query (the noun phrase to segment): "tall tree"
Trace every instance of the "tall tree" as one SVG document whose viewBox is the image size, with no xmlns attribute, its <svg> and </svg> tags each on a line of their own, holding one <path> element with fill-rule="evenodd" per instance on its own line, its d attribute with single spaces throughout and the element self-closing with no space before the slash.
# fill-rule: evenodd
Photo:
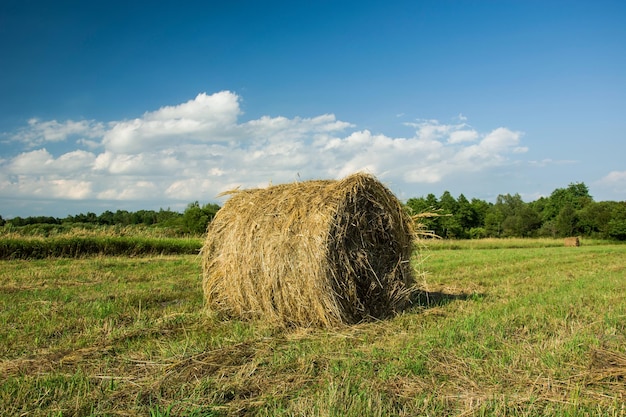
<svg viewBox="0 0 626 417">
<path fill-rule="evenodd" d="M 498 195 L 495 205 L 492 206 L 488 212 L 485 219 L 485 225 L 487 234 L 495 237 L 525 237 L 532 236 L 539 227 L 541 223 L 540 217 L 533 208 L 522 200 L 520 194 L 511 195 Z"/>
<path fill-rule="evenodd" d="M 581 209 L 593 201 L 592 197 L 590 196 L 588 188 L 583 182 L 579 183 L 572 183 L 566 188 L 561 188 L 555 189 L 545 203 L 541 214 L 544 221 L 550 220 L 554 220 L 565 206 L 570 205 L 572 209 L 576 211 Z"/>
<path fill-rule="evenodd" d="M 439 227 L 437 233 L 439 236 L 447 238 L 459 238 L 463 237 L 463 228 L 458 217 L 458 212 L 459 206 L 456 200 L 449 191 L 444 191 L 444 192 L 439 199 L 439 207 L 443 216 L 437 218 Z"/>
<path fill-rule="evenodd" d="M 557 235 L 563 237 L 577 235 L 578 216 L 574 207 L 573 204 L 565 204 L 561 209 L 557 215 L 555 219 L 555 224 Z"/>
<path fill-rule="evenodd" d="M 615 239 L 623 241 L 626 240 L 626 202 L 619 202 L 614 208 L 613 212 L 612 217 L 607 226 L 608 232 L 609 237 Z"/>
<path fill-rule="evenodd" d="M 457 211 L 455 215 L 457 217 L 462 229 L 461 236 L 458 236 L 465 238 L 469 237 L 469 232 L 471 229 L 479 226 L 478 215 L 472 205 L 462 193 L 457 199 Z"/>
<path fill-rule="evenodd" d="M 201 207 L 198 201 L 189 204 L 183 214 L 182 219 L 182 223 L 185 231 L 189 233 L 200 234 L 205 233 L 208 225 L 220 208 L 217 204 L 207 204 Z"/>
<path fill-rule="evenodd" d="M 410 198 L 405 205 L 409 208 L 409 212 L 414 215 L 425 213 L 433 213 L 439 211 L 439 203 L 435 195 L 431 193 L 426 196 L 428 197 Z M 423 225 L 424 229 L 431 231 L 437 235 L 439 227 L 437 217 L 425 217 L 418 220 Z"/>
</svg>

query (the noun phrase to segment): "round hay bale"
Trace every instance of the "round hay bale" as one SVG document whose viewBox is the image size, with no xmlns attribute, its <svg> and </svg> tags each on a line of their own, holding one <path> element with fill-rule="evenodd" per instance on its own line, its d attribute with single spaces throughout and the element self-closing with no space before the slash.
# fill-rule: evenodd
<svg viewBox="0 0 626 417">
<path fill-rule="evenodd" d="M 208 227 L 206 240 L 202 249 L 203 288 L 208 308 L 236 317 L 247 319 L 260 319 L 282 325 L 332 327 L 391 316 L 405 305 L 414 289 L 414 277 L 411 261 L 413 242 L 412 220 L 396 197 L 374 177 L 366 174 L 356 174 L 339 181 L 327 180 L 308 181 L 232 192 L 231 198 L 224 204 Z"/>
</svg>

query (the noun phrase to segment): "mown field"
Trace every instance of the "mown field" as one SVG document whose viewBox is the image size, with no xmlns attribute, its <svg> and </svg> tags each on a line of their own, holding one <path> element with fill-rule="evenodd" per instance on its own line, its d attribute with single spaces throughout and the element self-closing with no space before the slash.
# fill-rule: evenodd
<svg viewBox="0 0 626 417">
<path fill-rule="evenodd" d="M 496 241 L 438 242 L 421 251 L 421 293 L 411 308 L 393 319 L 332 330 L 270 328 L 264 323 L 223 319 L 203 310 L 199 257 L 194 254 L 127 256 L 48 257 L 44 259 L 7 259 L 0 261 L 0 414 L 10 416 L 211 416 L 232 415 L 285 416 L 538 416 L 626 416 L 626 245 L 586 241 L 578 248 L 564 248 L 561 241 L 504 240 Z"/>
</svg>

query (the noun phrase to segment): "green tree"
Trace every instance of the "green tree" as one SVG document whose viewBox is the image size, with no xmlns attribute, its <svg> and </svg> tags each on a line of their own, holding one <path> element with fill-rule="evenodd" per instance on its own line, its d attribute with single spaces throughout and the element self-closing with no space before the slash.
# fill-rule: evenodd
<svg viewBox="0 0 626 417">
<path fill-rule="evenodd" d="M 100 224 L 107 225 L 113 225 L 114 223 L 114 214 L 111 210 L 106 210 L 98 216 L 98 221 Z"/>
<path fill-rule="evenodd" d="M 461 229 L 459 237 L 466 238 L 470 237 L 469 231 L 473 228 L 480 226 L 478 215 L 469 200 L 461 193 L 457 199 L 457 210 L 455 214 L 460 225 Z"/>
<path fill-rule="evenodd" d="M 566 188 L 559 188 L 553 191 L 549 198 L 545 201 L 541 201 L 543 206 L 541 212 L 542 220 L 545 221 L 554 220 L 565 207 L 569 205 L 575 211 L 580 210 L 594 200 L 590 197 L 588 187 L 582 182 L 580 183 L 572 183 Z"/>
<path fill-rule="evenodd" d="M 493 204 L 473 197 L 470 203 L 472 209 L 475 214 L 475 224 L 467 232 L 472 239 L 477 239 L 484 238 L 488 236 L 486 225 L 486 216 Z"/>
<path fill-rule="evenodd" d="M 429 207 L 425 198 L 420 197 L 418 198 L 411 198 L 407 200 L 406 205 L 408 208 L 410 214 L 418 214 L 434 210 L 434 207 Z"/>
<path fill-rule="evenodd" d="M 428 230 L 432 231 L 439 236 L 450 238 L 477 238 L 486 237 L 485 224 L 485 218 L 488 211 L 492 204 L 482 200 L 472 198 L 471 202 L 461 193 L 456 200 L 449 191 L 445 191 L 439 199 L 433 193 L 429 194 L 425 197 L 413 198 L 409 199 L 406 204 L 412 214 L 417 214 L 427 212 L 434 212 L 440 215 L 439 217 L 426 218 L 421 220 Z"/>
<path fill-rule="evenodd" d="M 495 237 L 499 237 L 503 236 L 503 225 L 504 221 L 508 215 L 508 208 L 502 195 L 499 195 L 496 200 L 496 202 L 488 211 L 485 216 L 485 229 L 488 236 Z"/>
<path fill-rule="evenodd" d="M 446 238 L 459 238 L 463 237 L 463 227 L 458 216 L 459 206 L 457 200 L 453 197 L 449 191 L 444 191 L 444 192 L 439 199 L 439 206 L 442 216 L 437 218 L 438 227 L 436 231 L 439 236 Z"/>
<path fill-rule="evenodd" d="M 626 240 L 626 220 L 622 220 L 612 219 L 607 226 L 608 232 L 608 236 L 611 238 L 622 241 Z"/>
<path fill-rule="evenodd" d="M 620 202 L 615 205 L 613 209 L 612 215 L 607 227 L 608 236 L 611 238 L 623 241 L 626 240 L 626 202 Z"/>
<path fill-rule="evenodd" d="M 603 238 L 608 238 L 608 224 L 612 218 L 614 206 L 620 203 L 608 201 L 606 202 L 592 202 L 587 205 L 578 211 L 578 227 L 581 234 L 588 236 L 595 236 Z"/>
<path fill-rule="evenodd" d="M 182 220 L 183 230 L 188 233 L 201 234 L 205 233 L 208 225 L 220 208 L 217 204 L 207 204 L 201 207 L 198 201 L 189 204 L 183 213 Z"/>
<path fill-rule="evenodd" d="M 171 225 L 177 219 L 182 216 L 179 212 L 175 212 L 169 209 L 165 210 L 162 207 L 156 215 L 157 217 L 157 224 L 163 225 L 166 226 Z"/>
<path fill-rule="evenodd" d="M 532 236 L 540 226 L 541 222 L 539 214 L 528 204 L 523 201 L 519 194 L 512 195 L 508 194 L 498 196 L 495 204 L 489 210 L 485 219 L 485 228 L 488 235 L 495 237 L 525 237 Z"/>
<path fill-rule="evenodd" d="M 560 211 L 557 215 L 555 221 L 555 225 L 558 236 L 563 237 L 577 235 L 578 216 L 574 207 L 572 204 L 567 204 L 562 207 Z"/>
<path fill-rule="evenodd" d="M 538 212 L 535 211 L 533 207 L 525 203 L 522 207 L 520 212 L 516 214 L 520 217 L 520 226 L 519 230 L 522 237 L 529 237 L 536 236 L 538 231 L 542 225 L 541 218 Z"/>
<path fill-rule="evenodd" d="M 140 210 L 131 214 L 131 220 L 132 224 L 136 224 L 151 225 L 155 224 L 157 221 L 157 213 L 152 210 Z"/>
<path fill-rule="evenodd" d="M 434 194 L 428 194 L 427 198 L 421 197 L 408 199 L 406 205 L 410 214 L 415 215 L 423 213 L 431 213 L 439 211 L 439 202 Z M 424 227 L 427 230 L 437 233 L 438 223 L 436 217 L 431 217 L 427 218 L 420 218 L 419 221 Z"/>
<path fill-rule="evenodd" d="M 478 227 L 485 227 L 485 219 L 486 215 L 489 210 L 494 204 L 476 198 L 472 198 L 471 203 L 470 203 L 474 212 L 476 213 L 476 223 Z"/>
<path fill-rule="evenodd" d="M 131 213 L 126 210 L 117 210 L 114 215 L 114 224 L 123 226 L 130 225 L 131 223 Z"/>
<path fill-rule="evenodd" d="M 68 220 L 73 223 L 88 223 L 97 224 L 98 222 L 98 217 L 95 213 L 91 212 L 87 212 L 86 214 L 81 213 L 75 216 L 68 216 Z"/>
</svg>

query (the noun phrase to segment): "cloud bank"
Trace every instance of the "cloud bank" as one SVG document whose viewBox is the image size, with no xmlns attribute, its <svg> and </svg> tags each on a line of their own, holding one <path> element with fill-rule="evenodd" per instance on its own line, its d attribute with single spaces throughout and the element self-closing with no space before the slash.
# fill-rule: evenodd
<svg viewBox="0 0 626 417">
<path fill-rule="evenodd" d="M 239 186 L 246 188 L 313 178 L 339 178 L 358 171 L 365 171 L 375 175 L 384 182 L 397 185 L 436 183 L 510 164 L 516 154 L 528 151 L 521 144 L 522 133 L 502 126 L 487 132 L 479 132 L 467 124 L 467 118 L 459 116 L 459 122 L 447 124 L 434 120 L 420 120 L 406 125 L 415 132 L 409 137 L 392 137 L 360 129 L 351 123 L 338 120 L 332 113 L 309 118 L 262 117 L 254 120 L 241 121 L 240 97 L 233 92 L 223 91 L 211 95 L 203 93 L 184 103 L 150 111 L 135 119 L 106 122 L 93 120 L 60 122 L 31 119 L 25 127 L 3 136 L 22 147 L 20 154 L 0 158 L 0 198 L 130 201 L 158 201 L 164 207 L 176 202 L 213 201 L 220 192 Z M 67 150 L 51 154 L 52 144 Z"/>
</svg>

